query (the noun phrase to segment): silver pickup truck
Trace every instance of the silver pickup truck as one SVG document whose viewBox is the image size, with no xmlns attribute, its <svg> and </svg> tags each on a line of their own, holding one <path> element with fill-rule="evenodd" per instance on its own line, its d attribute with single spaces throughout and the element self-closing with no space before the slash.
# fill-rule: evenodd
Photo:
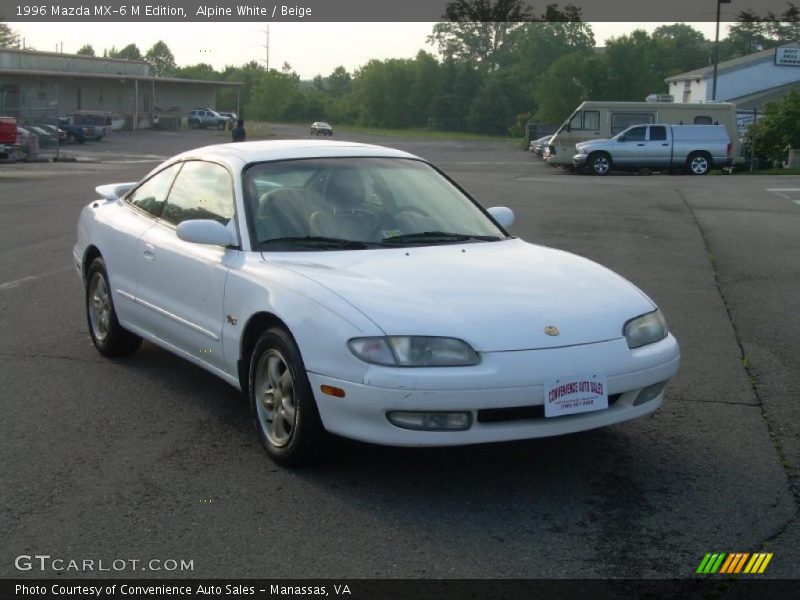
<svg viewBox="0 0 800 600">
<path fill-rule="evenodd" d="M 729 166 L 731 162 L 732 143 L 725 127 L 721 125 L 685 125 L 652 124 L 632 126 L 610 139 L 584 142 L 576 144 L 577 153 L 573 158 L 573 164 L 579 171 L 585 169 L 596 175 L 604 175 L 613 169 L 649 171 L 655 169 L 684 169 L 693 175 L 704 175 L 713 167 Z"/>
</svg>

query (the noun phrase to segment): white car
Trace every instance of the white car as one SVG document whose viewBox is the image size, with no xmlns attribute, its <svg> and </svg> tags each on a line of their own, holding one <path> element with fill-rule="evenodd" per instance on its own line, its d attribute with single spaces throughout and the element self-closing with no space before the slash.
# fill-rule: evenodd
<svg viewBox="0 0 800 600">
<path fill-rule="evenodd" d="M 598 264 L 565 252 L 531 244 L 506 233 L 514 215 L 507 207 L 484 209 L 437 169 L 419 157 L 398 150 L 362 144 L 307 141 L 254 142 L 211 146 L 183 153 L 161 164 L 140 182 L 99 186 L 100 198 L 82 209 L 73 260 L 85 286 L 88 326 L 97 349 L 107 357 L 131 354 L 144 338 L 212 372 L 247 394 L 258 436 L 273 460 L 286 465 L 303 464 L 320 456 L 327 432 L 373 443 L 404 446 L 460 445 L 551 436 L 601 427 L 650 414 L 661 405 L 665 384 L 678 370 L 679 348 L 656 305 L 634 285 Z"/>
</svg>

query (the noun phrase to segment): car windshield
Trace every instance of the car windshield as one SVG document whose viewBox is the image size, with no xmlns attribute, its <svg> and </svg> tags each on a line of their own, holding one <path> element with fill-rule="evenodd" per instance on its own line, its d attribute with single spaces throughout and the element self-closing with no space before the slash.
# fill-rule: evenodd
<svg viewBox="0 0 800 600">
<path fill-rule="evenodd" d="M 243 180 L 251 235 L 257 248 L 264 250 L 357 250 L 375 248 L 505 240 L 507 235 L 484 214 L 476 204 L 431 166 L 421 161 L 410 159 L 361 157 L 357 158 L 327 158 L 258 163 L 245 170 Z"/>
</svg>

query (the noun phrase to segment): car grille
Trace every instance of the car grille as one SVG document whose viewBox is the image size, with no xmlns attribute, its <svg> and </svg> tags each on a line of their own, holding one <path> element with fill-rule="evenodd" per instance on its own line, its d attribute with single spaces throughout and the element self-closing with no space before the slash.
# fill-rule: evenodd
<svg viewBox="0 0 800 600">
<path fill-rule="evenodd" d="M 477 411 L 477 421 L 480 423 L 489 423 L 538 419 L 544 419 L 544 405 L 534 405 L 532 406 L 524 406 L 503 408 L 483 409 Z M 608 401 L 610 407 L 617 402 L 622 394 L 614 394 L 609 396 Z"/>
</svg>

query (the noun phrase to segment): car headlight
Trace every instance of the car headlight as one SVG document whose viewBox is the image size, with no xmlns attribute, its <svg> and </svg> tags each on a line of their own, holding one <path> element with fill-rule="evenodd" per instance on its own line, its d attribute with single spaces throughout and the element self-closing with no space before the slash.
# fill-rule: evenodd
<svg viewBox="0 0 800 600">
<path fill-rule="evenodd" d="M 419 336 L 389 336 L 385 337 L 373 337 L 355 338 L 347 342 L 351 352 L 360 359 L 369 363 L 389 366 L 418 367 L 466 366 L 478 364 L 480 360 L 478 355 L 466 342 L 454 338 Z"/>
<path fill-rule="evenodd" d="M 623 333 L 627 341 L 628 346 L 632 349 L 647 345 L 664 339 L 667 335 L 668 331 L 666 322 L 660 310 L 657 310 L 637 317 L 626 322 L 623 329 Z"/>
</svg>

